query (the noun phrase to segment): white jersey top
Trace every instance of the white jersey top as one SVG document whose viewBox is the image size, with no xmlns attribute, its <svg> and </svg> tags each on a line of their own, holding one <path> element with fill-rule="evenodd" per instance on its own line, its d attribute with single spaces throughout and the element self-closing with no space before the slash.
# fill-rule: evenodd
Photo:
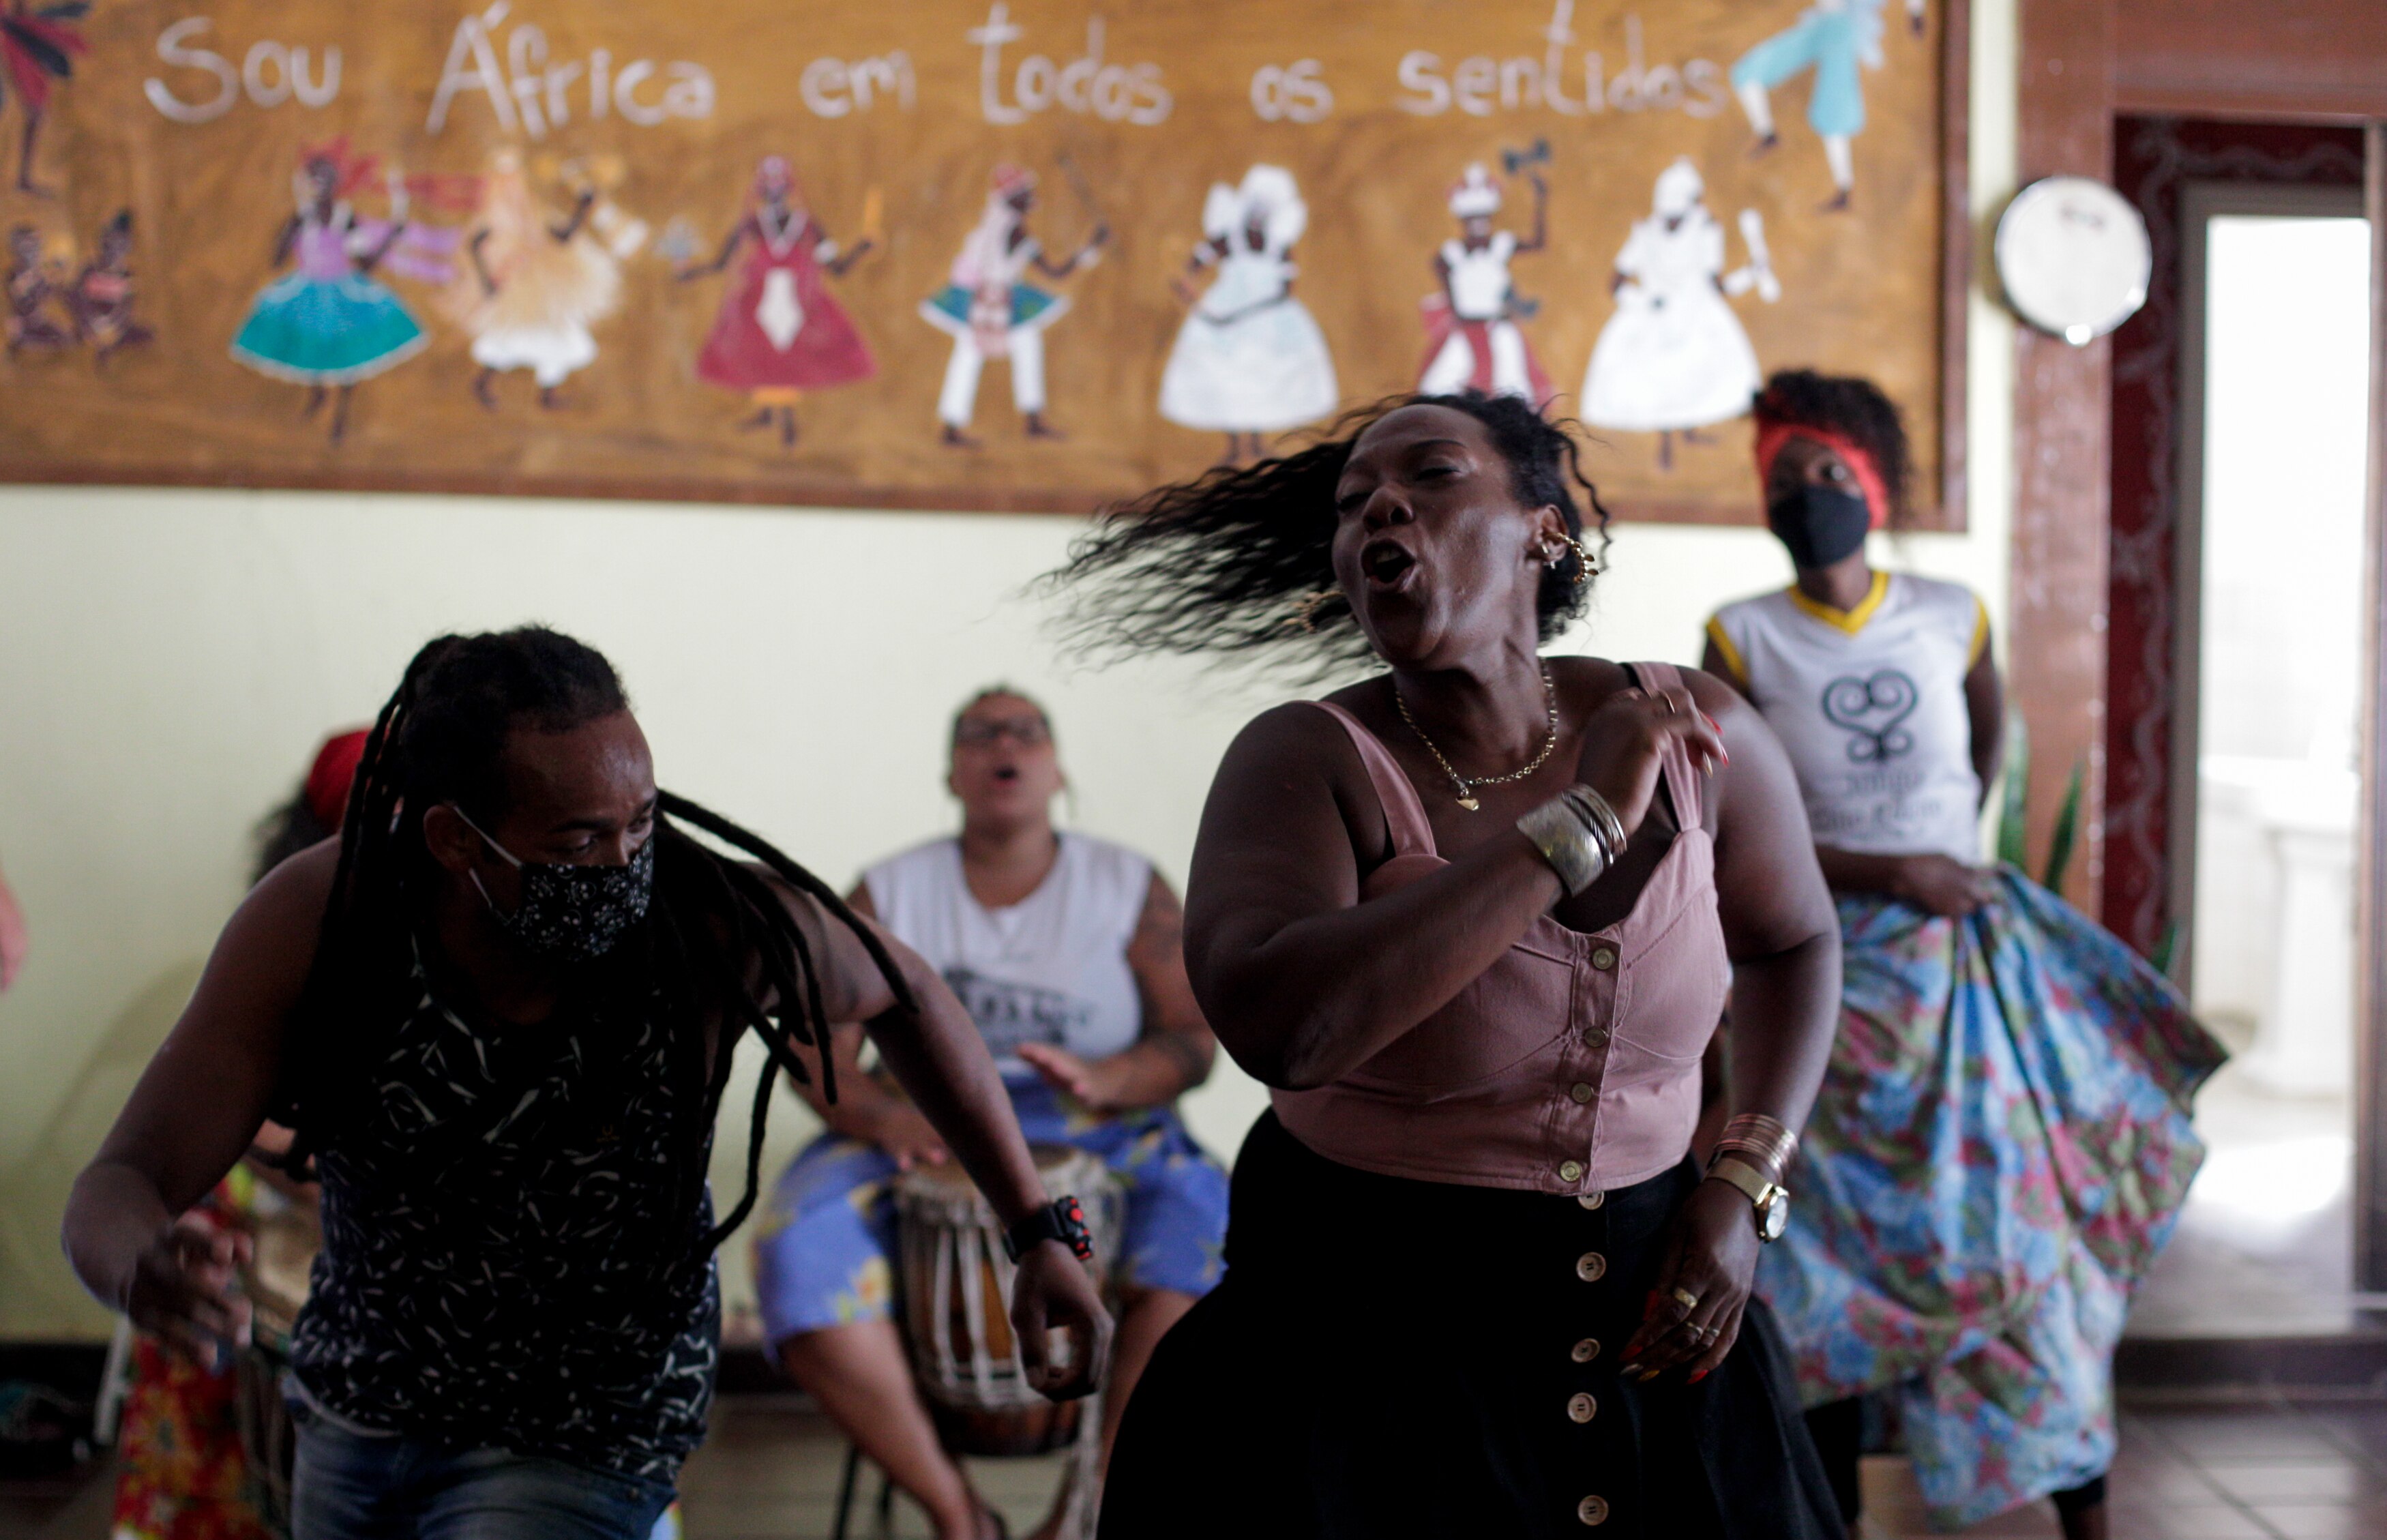
<svg viewBox="0 0 2387 1540">
<path fill-rule="evenodd" d="M 1816 843 L 1848 851 L 1886 854 L 1941 853 L 1971 865 L 1979 861 L 1978 806 L 1982 789 L 1972 764 L 1970 719 L 1962 683 L 1987 642 L 1987 612 L 1977 596 L 1959 585 L 1910 575 L 1876 573 L 1868 597 L 1850 612 L 1830 609 L 1792 588 L 1727 605 L 1708 622 L 1708 636 L 1785 748 L 1800 785 Z"/>
<path fill-rule="evenodd" d="M 1463 321 L 1497 320 L 1505 314 L 1512 282 L 1509 266 L 1518 243 L 1514 234 L 1503 230 L 1493 234 L 1484 248 L 1471 250 L 1463 240 L 1447 240 L 1439 252 L 1448 271 L 1448 284 L 1454 314 Z"/>
<path fill-rule="evenodd" d="M 1146 903 L 1153 868 L 1143 857 L 1106 841 L 1064 831 L 1054 867 L 1029 897 L 1009 907 L 989 911 L 968 890 L 957 838 L 937 839 L 870 867 L 862 877 L 878 921 L 936 967 L 971 1014 L 1005 1079 L 1038 1079 L 1016 1051 L 1024 1041 L 1048 1044 L 1091 1059 L 1116 1054 L 1135 1043 L 1142 1031 L 1142 1000 L 1125 953 Z"/>
</svg>

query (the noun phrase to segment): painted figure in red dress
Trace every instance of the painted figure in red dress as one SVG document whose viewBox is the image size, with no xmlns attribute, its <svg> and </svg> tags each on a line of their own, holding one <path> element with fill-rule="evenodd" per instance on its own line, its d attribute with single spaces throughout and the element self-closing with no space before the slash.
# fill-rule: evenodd
<svg viewBox="0 0 2387 1540">
<path fill-rule="evenodd" d="M 846 249 L 827 234 L 805 203 L 788 159 L 774 154 L 759 163 L 747 212 L 726 236 L 714 262 L 680 272 L 683 281 L 723 271 L 742 247 L 749 252 L 697 360 L 697 375 L 709 384 L 745 394 L 759 410 L 744 425 L 753 429 L 777 425 L 783 447 L 794 445 L 798 433 L 793 411 L 802 394 L 868 379 L 877 372 L 876 361 L 850 317 L 830 294 L 825 278 L 840 276 L 876 244 L 868 234 Z"/>
</svg>

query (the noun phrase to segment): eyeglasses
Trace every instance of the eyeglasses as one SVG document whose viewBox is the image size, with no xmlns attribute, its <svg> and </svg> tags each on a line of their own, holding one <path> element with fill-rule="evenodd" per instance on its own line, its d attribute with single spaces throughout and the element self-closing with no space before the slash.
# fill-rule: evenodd
<svg viewBox="0 0 2387 1540">
<path fill-rule="evenodd" d="M 954 728 L 954 742 L 958 747 L 988 747 L 1007 737 L 1022 748 L 1041 747 L 1051 741 L 1050 728 L 1041 718 L 1031 716 L 1003 719 L 974 719 L 962 722 Z"/>
</svg>

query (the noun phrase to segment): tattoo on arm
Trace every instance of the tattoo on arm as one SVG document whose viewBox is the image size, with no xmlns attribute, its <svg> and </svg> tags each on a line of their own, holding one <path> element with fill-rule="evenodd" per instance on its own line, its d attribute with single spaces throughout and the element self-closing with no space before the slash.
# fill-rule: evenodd
<svg viewBox="0 0 2387 1540">
<path fill-rule="evenodd" d="M 1181 902 L 1166 884 L 1156 879 L 1152 884 L 1129 947 L 1130 958 L 1139 961 L 1153 960 L 1156 953 L 1164 956 L 1170 952 L 1181 952 L 1184 918 Z"/>
<path fill-rule="evenodd" d="M 1145 1023 L 1143 1046 L 1172 1069 L 1178 1080 L 1175 1093 L 1195 1087 L 1206 1080 L 1213 1064 L 1214 1042 L 1185 978 L 1183 953 L 1184 915 L 1181 900 L 1165 881 L 1155 873 L 1127 956 L 1137 981 Z"/>
</svg>

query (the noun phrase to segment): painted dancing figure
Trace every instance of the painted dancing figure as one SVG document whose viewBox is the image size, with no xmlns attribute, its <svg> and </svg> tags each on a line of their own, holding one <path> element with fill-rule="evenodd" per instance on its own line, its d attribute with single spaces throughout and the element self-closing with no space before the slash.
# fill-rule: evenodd
<svg viewBox="0 0 2387 1540">
<path fill-rule="evenodd" d="M 307 152 L 292 183 L 297 208 L 277 234 L 271 265 L 294 269 L 259 293 L 230 347 L 234 359 L 272 378 L 309 387 L 304 413 L 311 417 L 335 391 L 329 439 L 335 446 L 345 436 L 354 386 L 412 358 L 428 345 L 428 335 L 394 292 L 373 274 L 389 259 L 394 270 L 443 283 L 454 275 L 444 255 L 452 250 L 455 233 L 411 225 L 409 183 L 393 173 L 386 181 L 391 213 L 385 221 L 359 216 L 349 200 L 379 170 L 375 158 L 350 156 L 344 141 Z"/>
<path fill-rule="evenodd" d="M 878 367 L 857 327 L 828 289 L 827 279 L 840 277 L 876 246 L 869 234 L 844 248 L 820 225 L 784 157 L 764 157 L 757 169 L 747 212 L 725 238 L 714 262 L 680 272 L 683 281 L 723 271 L 742 248 L 748 253 L 738 278 L 726 297 L 695 366 L 700 380 L 746 395 L 757 410 L 743 425 L 751 430 L 777 427 L 782 448 L 792 448 L 798 437 L 795 410 L 804 394 L 870 379 Z"/>
<path fill-rule="evenodd" d="M 1294 247 L 1306 231 L 1308 210 L 1290 172 L 1270 165 L 1254 165 L 1238 186 L 1213 184 L 1204 205 L 1203 236 L 1173 286 L 1189 309 L 1164 371 L 1159 401 L 1161 416 L 1186 427 L 1225 432 L 1227 464 L 1261 457 L 1263 435 L 1283 432 L 1328 415 L 1336 404 L 1339 389 L 1325 337 L 1307 307 L 1295 294 Z M 1197 293 L 1192 280 L 1214 269 L 1209 287 Z"/>
<path fill-rule="evenodd" d="M 73 337 L 69 326 L 49 313 L 60 297 L 38 229 L 20 223 L 9 233 L 9 265 L 6 276 L 6 349 L 12 358 L 21 353 L 53 354 L 71 345 Z"/>
<path fill-rule="evenodd" d="M 568 215 L 542 207 L 533 191 L 519 151 L 507 146 L 497 152 L 482 183 L 477 222 L 466 244 L 467 268 L 442 297 L 445 309 L 472 337 L 471 357 L 479 367 L 471 388 L 485 409 L 497 410 L 492 385 L 499 372 L 531 371 L 542 408 L 555 409 L 562 382 L 596 360 L 600 349 L 590 327 L 617 309 L 621 292 L 620 262 L 643 237 L 643 226 L 630 226 L 631 240 L 600 241 L 590 222 L 600 195 L 592 183 L 577 187 Z"/>
<path fill-rule="evenodd" d="M 1762 379 L 1747 333 L 1728 300 L 1753 288 L 1769 303 L 1780 297 L 1755 209 L 1744 210 L 1739 222 L 1751 261 L 1727 273 L 1725 231 L 1704 203 L 1704 180 L 1686 156 L 1671 163 L 1656 179 L 1650 215 L 1636 221 L 1615 264 L 1609 285 L 1617 309 L 1601 331 L 1585 372 L 1578 415 L 1593 428 L 1659 433 L 1659 467 L 1672 469 L 1674 434 L 1691 442 L 1703 441 L 1699 429 L 1744 415 Z"/>
<path fill-rule="evenodd" d="M 153 331 L 134 319 L 136 289 L 129 260 L 133 241 L 133 215 L 121 209 L 100 233 L 95 254 L 78 272 L 69 295 L 78 335 L 94 349 L 95 364 L 104 365 L 116 351 L 153 341 Z"/>
<path fill-rule="evenodd" d="M 1836 191 L 1823 210 L 1836 213 L 1850 207 L 1854 179 L 1851 140 L 1866 124 L 1860 68 L 1884 68 L 1882 12 L 1889 0 L 1816 0 L 1790 27 L 1751 48 L 1732 65 L 1729 79 L 1756 137 L 1750 154 L 1762 156 L 1780 144 L 1768 94 L 1807 69 L 1814 70 L 1808 112 L 1809 124 L 1820 138 Z M 1905 0 L 1911 30 L 1918 37 L 1926 32 L 1925 0 Z"/>
<path fill-rule="evenodd" d="M 1109 237 L 1108 226 L 1097 220 L 1081 247 L 1065 260 L 1054 261 L 1026 226 L 1036 201 L 1036 177 L 1023 168 L 1004 163 L 994 170 L 982 216 L 952 265 L 947 284 L 919 307 L 923 318 L 954 338 L 939 398 L 940 441 L 950 448 L 976 448 L 968 433 L 983 366 L 989 360 L 1008 359 L 1013 402 L 1030 438 L 1058 438 L 1064 435 L 1046 420 L 1042 332 L 1068 309 L 1070 300 L 1026 281 L 1032 271 L 1056 282 L 1094 264 Z"/>
<path fill-rule="evenodd" d="M 1493 225 L 1504 200 L 1500 183 L 1480 164 L 1471 164 L 1448 196 L 1448 209 L 1459 222 L 1460 234 L 1439 247 L 1432 266 L 1443 287 L 1421 306 L 1430 347 L 1418 388 L 1425 396 L 1471 391 L 1523 398 L 1541 407 L 1555 392 L 1517 322 L 1519 316 L 1531 310 L 1515 297 L 1509 264 L 1515 256 L 1540 251 L 1547 246 L 1547 185 L 1538 169 L 1528 171 L 1535 200 L 1533 232 L 1525 240 Z"/>
<path fill-rule="evenodd" d="M 40 197 L 52 195 L 33 179 L 39 133 L 57 85 L 71 77 L 73 57 L 88 52 L 88 43 L 75 25 L 90 12 L 90 0 L 53 0 L 47 4 L 28 5 L 26 0 L 6 0 L 0 15 L 0 88 L 13 87 L 22 122 L 17 191 Z"/>
</svg>

